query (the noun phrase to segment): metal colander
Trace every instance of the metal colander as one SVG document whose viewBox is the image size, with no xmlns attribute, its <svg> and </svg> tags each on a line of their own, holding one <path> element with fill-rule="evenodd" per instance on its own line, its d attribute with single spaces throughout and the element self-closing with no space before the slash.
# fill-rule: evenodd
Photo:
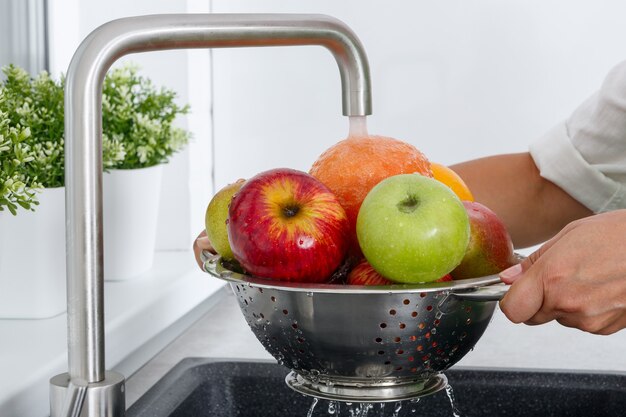
<svg viewBox="0 0 626 417">
<path fill-rule="evenodd" d="M 501 280 L 496 276 L 415 286 L 399 285 L 379 287 L 279 282 L 256 278 L 228 269 L 219 257 L 209 257 L 203 266 L 208 273 L 229 282 L 249 326 L 268 352 L 281 364 L 293 370 L 286 378 L 287 384 L 297 392 L 325 399 L 352 402 L 379 402 L 396 401 L 427 395 L 445 388 L 447 381 L 442 372 L 457 362 L 474 347 L 486 328 L 493 314 L 498 299 L 502 297 L 507 287 L 497 284 Z"/>
</svg>

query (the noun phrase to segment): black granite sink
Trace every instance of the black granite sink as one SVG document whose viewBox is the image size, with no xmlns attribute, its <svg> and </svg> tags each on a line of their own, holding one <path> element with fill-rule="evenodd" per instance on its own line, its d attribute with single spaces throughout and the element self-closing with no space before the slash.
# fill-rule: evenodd
<svg viewBox="0 0 626 417">
<path fill-rule="evenodd" d="M 128 410 L 127 417 L 253 417 L 306 417 L 313 403 L 313 399 L 294 392 L 285 385 L 284 379 L 289 370 L 273 362 L 226 361 L 190 358 L 181 362 Z M 460 368 L 447 371 L 446 374 L 453 389 L 457 407 L 462 417 L 500 416 L 565 417 L 626 416 L 626 374 L 534 371 L 520 371 Z M 394 414 L 395 403 L 387 404 L 383 410 L 376 404 L 367 417 L 393 416 L 436 417 L 453 417 L 447 393 L 442 392 L 423 398 L 417 403 L 403 402 L 398 413 Z M 319 400 L 311 416 L 331 416 L 328 401 Z M 341 404 L 339 416 L 353 416 L 356 406 L 352 404 L 352 415 L 347 405 Z"/>
</svg>

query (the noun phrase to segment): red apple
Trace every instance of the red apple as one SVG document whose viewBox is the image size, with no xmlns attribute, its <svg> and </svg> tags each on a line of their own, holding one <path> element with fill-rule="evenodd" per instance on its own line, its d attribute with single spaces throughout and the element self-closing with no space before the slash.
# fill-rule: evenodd
<svg viewBox="0 0 626 417">
<path fill-rule="evenodd" d="M 512 241 L 506 227 L 496 214 L 486 206 L 476 202 L 463 201 L 466 210 L 470 221 L 470 240 L 462 262 L 450 273 L 455 280 L 478 277 L 495 274 L 517 263 L 514 254 Z"/>
<path fill-rule="evenodd" d="M 453 277 L 449 274 L 447 274 L 440 278 L 441 279 L 436 280 L 436 282 L 444 282 L 453 281 Z"/>
<path fill-rule="evenodd" d="M 391 285 L 395 283 L 387 279 L 380 274 L 364 259 L 351 270 L 347 277 L 346 283 L 349 285 Z"/>
<path fill-rule="evenodd" d="M 309 174 L 292 169 L 282 168 L 263 172 L 248 180 L 232 199 L 229 210 L 228 237 L 234 257 L 248 273 L 259 277 L 298 282 L 326 282 L 343 260 L 348 247 L 348 220 L 344 210 L 333 193 L 324 185 Z"/>
<path fill-rule="evenodd" d="M 380 274 L 364 259 L 351 270 L 347 277 L 346 283 L 349 285 L 364 285 L 368 286 L 387 285 L 391 285 L 396 284 Z M 434 282 L 440 282 L 453 281 L 449 273 L 444 276 Z"/>
</svg>

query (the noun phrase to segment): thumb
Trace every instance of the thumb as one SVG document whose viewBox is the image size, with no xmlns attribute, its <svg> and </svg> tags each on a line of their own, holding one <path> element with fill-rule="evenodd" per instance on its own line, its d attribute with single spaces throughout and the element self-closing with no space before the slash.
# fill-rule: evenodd
<svg viewBox="0 0 626 417">
<path fill-rule="evenodd" d="M 500 272 L 499 275 L 502 281 L 507 284 L 511 284 L 518 280 L 523 274 L 526 271 L 534 264 L 541 254 L 540 251 L 544 248 L 540 248 L 539 250 L 534 252 L 526 258 L 523 258 L 521 262 L 514 265 Z"/>
<path fill-rule="evenodd" d="M 502 311 L 512 322 L 517 323 L 525 322 L 534 316 L 542 308 L 544 297 L 543 284 L 537 272 L 537 267 L 533 267 L 533 260 L 531 257 L 527 258 L 520 264 L 516 265 L 519 272 L 512 277 L 506 278 L 501 276 L 504 283 L 508 281 L 512 282 L 511 286 L 507 293 L 500 302 L 500 307 Z M 503 274 L 507 271 L 503 271 Z"/>
</svg>

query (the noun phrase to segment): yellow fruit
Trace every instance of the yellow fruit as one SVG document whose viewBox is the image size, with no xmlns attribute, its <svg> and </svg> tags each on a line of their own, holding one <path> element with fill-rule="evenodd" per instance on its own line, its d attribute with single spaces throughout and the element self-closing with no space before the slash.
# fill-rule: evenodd
<svg viewBox="0 0 626 417">
<path fill-rule="evenodd" d="M 474 201 L 474 198 L 469 188 L 458 174 L 448 167 L 439 163 L 431 162 L 431 168 L 434 178 L 448 186 L 462 201 Z"/>
</svg>

